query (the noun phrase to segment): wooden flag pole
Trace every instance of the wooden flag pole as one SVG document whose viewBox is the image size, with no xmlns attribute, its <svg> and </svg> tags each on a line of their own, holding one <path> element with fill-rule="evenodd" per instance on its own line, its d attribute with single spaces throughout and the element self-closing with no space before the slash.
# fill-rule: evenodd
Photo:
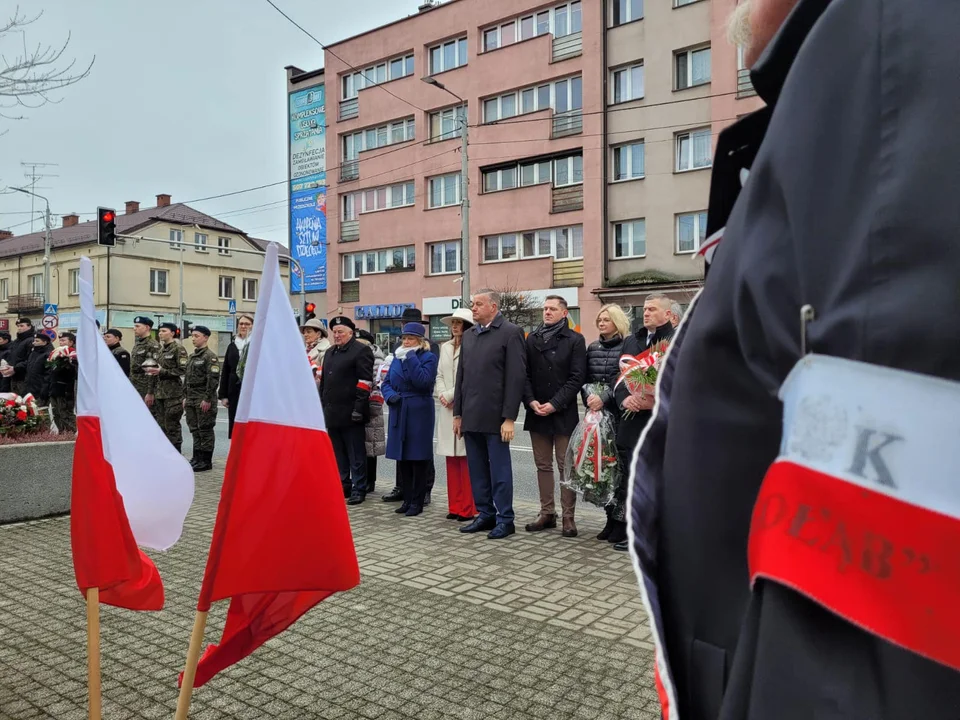
<svg viewBox="0 0 960 720">
<path fill-rule="evenodd" d="M 94 587 L 86 590 L 87 628 L 88 696 L 89 720 L 101 720 L 101 689 L 99 628 L 99 588 Z"/>
<path fill-rule="evenodd" d="M 183 679 L 180 690 L 175 718 L 175 720 L 186 720 L 189 712 L 196 672 L 199 660 L 207 615 L 207 611 L 197 611 L 193 628 L 190 639 Z"/>
</svg>

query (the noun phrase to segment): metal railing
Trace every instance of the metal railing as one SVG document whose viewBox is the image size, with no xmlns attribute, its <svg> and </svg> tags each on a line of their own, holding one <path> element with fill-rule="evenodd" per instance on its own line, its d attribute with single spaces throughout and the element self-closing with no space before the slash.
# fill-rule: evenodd
<svg viewBox="0 0 960 720">
<path fill-rule="evenodd" d="M 339 112 L 338 119 L 341 121 L 358 117 L 359 113 L 359 102 L 357 98 L 341 101 L 339 105 Z"/>
<path fill-rule="evenodd" d="M 342 161 L 340 169 L 340 181 L 349 181 L 358 179 L 360 175 L 359 170 L 359 160 L 352 160 L 348 161 Z"/>
<path fill-rule="evenodd" d="M 43 310 L 44 306 L 44 295 L 41 293 L 26 293 L 28 294 L 9 295 L 7 301 L 7 310 L 12 313 L 17 312 L 26 312 Z"/>
<path fill-rule="evenodd" d="M 581 109 L 554 114 L 552 121 L 552 135 L 554 138 L 578 134 L 582 133 L 583 127 L 583 121 L 582 110 Z"/>
<path fill-rule="evenodd" d="M 582 32 L 578 32 L 559 37 L 554 37 L 552 45 L 552 58 L 554 62 L 577 56 L 582 54 Z"/>
</svg>

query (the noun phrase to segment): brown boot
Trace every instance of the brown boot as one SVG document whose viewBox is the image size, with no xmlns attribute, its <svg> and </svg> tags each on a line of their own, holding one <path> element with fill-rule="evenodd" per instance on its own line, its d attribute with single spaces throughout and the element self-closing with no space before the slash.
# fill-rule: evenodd
<svg viewBox="0 0 960 720">
<path fill-rule="evenodd" d="M 577 537 L 578 531 L 575 522 L 573 518 L 562 518 L 562 536 L 569 538 Z"/>
<path fill-rule="evenodd" d="M 546 515 L 540 514 L 533 523 L 529 523 L 525 527 L 526 532 L 539 532 L 548 529 L 555 529 L 557 526 L 557 520 L 556 515 Z"/>
</svg>

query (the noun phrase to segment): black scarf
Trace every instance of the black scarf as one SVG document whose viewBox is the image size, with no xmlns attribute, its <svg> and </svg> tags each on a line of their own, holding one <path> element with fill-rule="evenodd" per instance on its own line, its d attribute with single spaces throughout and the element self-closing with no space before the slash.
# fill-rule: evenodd
<svg viewBox="0 0 960 720">
<path fill-rule="evenodd" d="M 568 319 L 564 318 L 559 321 L 551 325 L 546 325 L 542 323 L 535 331 L 534 333 L 540 340 L 542 344 L 546 344 L 565 327 Z"/>
</svg>

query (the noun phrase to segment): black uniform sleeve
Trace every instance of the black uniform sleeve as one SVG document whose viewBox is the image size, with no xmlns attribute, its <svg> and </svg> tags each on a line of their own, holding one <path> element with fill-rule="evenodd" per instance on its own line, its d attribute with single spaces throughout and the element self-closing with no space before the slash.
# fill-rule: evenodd
<svg viewBox="0 0 960 720">
<path fill-rule="evenodd" d="M 120 366 L 126 376 L 129 377 L 131 369 L 131 358 L 130 353 L 124 350 L 116 355 L 117 359 Z"/>
<path fill-rule="evenodd" d="M 357 343 L 360 349 L 357 355 L 355 368 L 357 383 L 354 406 L 354 410 L 366 419 L 369 414 L 369 398 L 373 385 L 373 373 L 374 357 L 372 349 L 368 346 Z"/>
</svg>

